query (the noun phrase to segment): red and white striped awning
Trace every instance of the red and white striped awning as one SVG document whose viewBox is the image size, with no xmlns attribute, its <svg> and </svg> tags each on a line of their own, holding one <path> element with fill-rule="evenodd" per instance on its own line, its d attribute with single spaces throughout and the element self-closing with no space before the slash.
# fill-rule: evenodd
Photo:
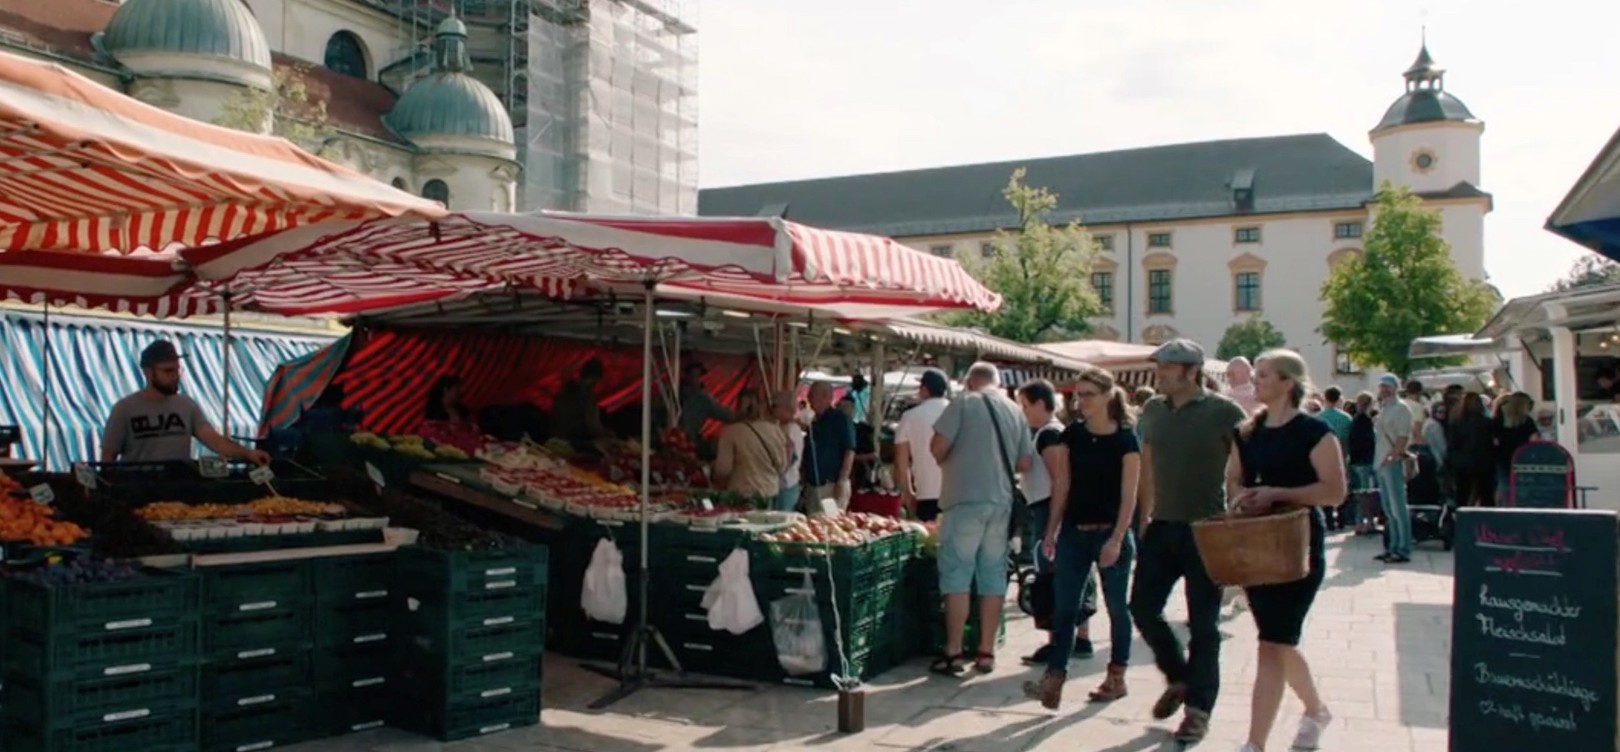
<svg viewBox="0 0 1620 752">
<path fill-rule="evenodd" d="M 465 212 L 432 223 L 405 218 L 358 223 L 326 223 L 183 252 L 193 271 L 203 279 L 222 280 L 280 263 L 322 261 L 336 268 L 389 262 L 431 273 L 538 290 L 555 297 L 570 297 L 584 290 L 609 291 L 651 283 L 663 290 L 691 295 L 724 294 L 735 300 L 810 305 L 865 304 L 913 310 L 970 307 L 993 311 L 1001 300 L 953 261 L 919 252 L 882 237 L 819 230 L 773 218 L 634 218 L 555 214 L 504 214 Z"/>
<path fill-rule="evenodd" d="M 283 139 L 240 132 L 175 115 L 116 92 L 58 65 L 0 52 L 0 253 L 25 250 L 80 254 L 133 253 L 141 249 L 160 251 L 257 234 L 314 222 L 403 216 L 435 219 L 445 213 L 438 205 L 312 155 Z"/>
</svg>

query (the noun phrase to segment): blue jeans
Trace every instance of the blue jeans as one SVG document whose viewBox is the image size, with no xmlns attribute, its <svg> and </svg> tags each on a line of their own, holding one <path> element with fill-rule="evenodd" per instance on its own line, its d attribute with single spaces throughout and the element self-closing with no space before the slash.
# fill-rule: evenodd
<svg viewBox="0 0 1620 752">
<path fill-rule="evenodd" d="M 1033 504 L 1028 507 L 1028 520 L 1029 524 L 1025 540 L 1026 550 L 1032 551 L 1032 561 L 1035 572 L 1040 573 L 1053 569 L 1053 562 L 1045 557 L 1043 542 L 1046 528 L 1049 520 L 1050 502 Z M 1083 590 L 1079 598 L 1076 623 L 1088 622 L 1091 616 L 1096 613 L 1096 576 L 1088 563 Z"/>
<path fill-rule="evenodd" d="M 1393 462 L 1378 466 L 1377 473 L 1381 504 L 1386 520 L 1387 539 L 1386 553 L 1392 556 L 1409 556 L 1411 551 L 1411 521 L 1407 503 L 1407 487 L 1402 462 Z"/>
<path fill-rule="evenodd" d="M 1090 581 L 1094 565 L 1101 572 L 1102 591 L 1109 617 L 1111 649 L 1110 665 L 1128 666 L 1133 635 L 1132 620 L 1129 611 L 1129 582 L 1135 550 L 1134 537 L 1130 530 L 1123 536 L 1119 558 L 1112 566 L 1098 567 L 1100 553 L 1112 534 L 1112 529 L 1080 529 L 1064 526 L 1056 545 L 1054 593 L 1055 599 L 1051 629 L 1053 649 L 1048 654 L 1048 671 L 1065 674 L 1073 647 L 1075 626 L 1082 594 Z"/>
<path fill-rule="evenodd" d="M 979 597 L 1001 597 L 1006 595 L 1009 544 L 1008 535 L 1011 506 L 1006 503 L 984 502 L 960 502 L 942 512 L 938 528 L 938 559 L 940 591 L 942 595 L 965 595 L 975 591 Z"/>
<path fill-rule="evenodd" d="M 773 504 L 774 511 L 793 512 L 797 507 L 801 491 L 799 485 L 796 484 L 788 488 L 784 488 L 778 492 Z"/>
</svg>

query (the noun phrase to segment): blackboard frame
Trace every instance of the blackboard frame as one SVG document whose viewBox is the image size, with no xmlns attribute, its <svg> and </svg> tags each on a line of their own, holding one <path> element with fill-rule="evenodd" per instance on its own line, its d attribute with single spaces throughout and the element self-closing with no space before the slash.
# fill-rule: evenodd
<svg viewBox="0 0 1620 752">
<path fill-rule="evenodd" d="M 1457 513 L 1449 710 L 1449 751 L 1454 752 L 1520 752 L 1524 750 L 1614 751 L 1620 732 L 1620 655 L 1615 638 L 1620 622 L 1620 519 L 1614 512 L 1594 510 L 1466 508 Z"/>
<path fill-rule="evenodd" d="M 1570 452 L 1559 443 L 1535 438 L 1518 448 L 1510 460 L 1507 492 L 1504 506 L 1519 508 L 1550 509 L 1576 509 L 1575 461 Z M 1521 492 L 1527 492 L 1528 498 L 1520 499 Z M 1556 452 L 1557 458 L 1550 456 Z"/>
</svg>

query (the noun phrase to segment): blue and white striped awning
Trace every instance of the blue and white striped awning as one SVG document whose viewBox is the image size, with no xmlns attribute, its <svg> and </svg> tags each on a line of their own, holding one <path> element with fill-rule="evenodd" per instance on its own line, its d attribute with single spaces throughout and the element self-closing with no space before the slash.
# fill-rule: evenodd
<svg viewBox="0 0 1620 752">
<path fill-rule="evenodd" d="M 155 339 L 170 339 L 184 355 L 182 391 L 198 401 L 212 425 L 221 428 L 224 330 L 216 326 L 149 323 L 145 321 L 51 314 L 47 331 L 44 315 L 34 312 L 0 311 L 0 343 L 5 354 L 0 362 L 0 424 L 21 426 L 21 447 L 13 447 L 13 456 L 35 459 L 46 456 L 41 450 L 42 436 L 48 436 L 50 469 L 61 470 L 72 462 L 97 459 L 103 421 L 115 402 L 144 386 L 138 364 L 139 352 Z M 265 387 L 279 364 L 329 345 L 336 337 L 295 335 L 238 327 L 232 333 L 230 428 L 233 435 L 254 435 Z M 44 433 L 42 373 L 46 372 L 44 333 L 50 337 L 50 429 Z"/>
</svg>

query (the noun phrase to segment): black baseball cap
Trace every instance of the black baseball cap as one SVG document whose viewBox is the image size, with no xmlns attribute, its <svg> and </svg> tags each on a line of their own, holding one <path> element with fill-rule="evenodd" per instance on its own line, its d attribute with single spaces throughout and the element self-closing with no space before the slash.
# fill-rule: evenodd
<svg viewBox="0 0 1620 752">
<path fill-rule="evenodd" d="M 183 358 L 173 343 L 166 340 L 158 340 L 147 346 L 140 355 L 140 367 L 146 368 L 168 363 L 174 363 Z"/>
<path fill-rule="evenodd" d="M 944 372 L 938 369 L 930 368 L 922 372 L 919 383 L 931 394 L 944 397 L 949 391 L 949 382 Z"/>
</svg>

